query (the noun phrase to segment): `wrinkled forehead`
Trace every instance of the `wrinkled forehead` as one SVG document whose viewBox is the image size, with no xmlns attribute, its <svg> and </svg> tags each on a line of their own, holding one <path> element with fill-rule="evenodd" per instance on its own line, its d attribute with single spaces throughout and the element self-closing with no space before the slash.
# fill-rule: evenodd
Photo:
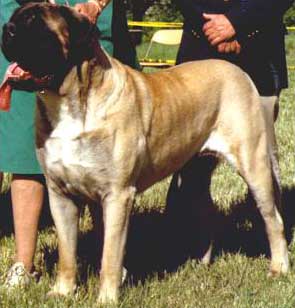
<svg viewBox="0 0 295 308">
<path fill-rule="evenodd" d="M 24 5 L 18 8 L 13 14 L 10 20 L 12 22 L 17 23 L 22 21 L 30 24 L 31 23 L 35 20 L 39 18 L 43 19 L 44 17 L 48 17 L 52 15 L 57 15 L 58 13 L 58 7 L 55 5 L 44 3 L 36 3 L 32 2 Z"/>
<path fill-rule="evenodd" d="M 40 32 L 44 31 L 44 27 L 54 33 L 63 44 L 68 38 L 68 26 L 66 21 L 63 17 L 61 13 L 61 6 L 53 4 L 45 3 L 29 3 L 17 9 L 9 21 L 13 23 L 18 27 L 21 32 L 25 31 L 27 28 L 30 32 L 35 31 Z M 63 10 L 69 10 L 69 14 L 72 9 L 64 7 L 63 6 Z"/>
<path fill-rule="evenodd" d="M 12 22 L 17 26 L 27 27 L 31 29 L 46 25 L 50 29 L 55 32 L 61 28 L 66 28 L 67 24 L 61 13 L 61 6 L 53 4 L 45 3 L 29 3 L 17 9 L 9 21 Z M 68 10 L 70 14 L 72 9 L 63 6 L 62 10 Z"/>
</svg>

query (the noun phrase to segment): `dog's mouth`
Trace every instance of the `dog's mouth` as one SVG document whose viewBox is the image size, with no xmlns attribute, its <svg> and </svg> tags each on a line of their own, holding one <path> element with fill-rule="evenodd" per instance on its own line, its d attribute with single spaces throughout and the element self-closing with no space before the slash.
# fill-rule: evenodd
<svg viewBox="0 0 295 308">
<path fill-rule="evenodd" d="M 7 111 L 10 109 L 11 95 L 13 89 L 32 92 L 44 89 L 49 87 L 53 79 L 53 75 L 46 75 L 41 77 L 37 77 L 33 76 L 30 72 L 24 70 L 16 63 L 12 63 L 8 68 L 5 75 L 3 80 L 0 86 L 0 110 Z"/>
</svg>

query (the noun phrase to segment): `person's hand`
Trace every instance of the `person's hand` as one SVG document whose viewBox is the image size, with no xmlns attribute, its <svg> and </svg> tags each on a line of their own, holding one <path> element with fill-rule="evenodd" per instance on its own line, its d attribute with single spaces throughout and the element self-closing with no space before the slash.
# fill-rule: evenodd
<svg viewBox="0 0 295 308">
<path fill-rule="evenodd" d="M 85 15 L 92 23 L 96 23 L 98 17 L 104 7 L 105 7 L 106 3 L 106 2 L 101 0 L 95 1 L 96 0 L 91 0 L 88 2 L 75 4 L 74 9 L 76 10 L 81 14 Z"/>
<path fill-rule="evenodd" d="M 222 14 L 203 14 L 203 17 L 208 21 L 204 24 L 203 29 L 204 33 L 211 45 L 215 46 L 223 42 L 232 38 L 236 33 L 236 32 L 233 26 L 226 16 Z"/>
<path fill-rule="evenodd" d="M 223 42 L 217 45 L 217 48 L 218 52 L 223 53 L 232 53 L 239 54 L 241 52 L 241 48 L 242 48 L 240 44 L 237 40 L 232 40 L 234 41 L 227 42 Z"/>
</svg>

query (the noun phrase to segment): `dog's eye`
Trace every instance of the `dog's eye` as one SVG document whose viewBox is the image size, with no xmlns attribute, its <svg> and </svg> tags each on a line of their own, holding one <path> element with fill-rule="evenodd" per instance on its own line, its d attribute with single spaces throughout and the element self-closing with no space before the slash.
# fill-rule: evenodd
<svg viewBox="0 0 295 308">
<path fill-rule="evenodd" d="M 33 14 L 28 20 L 29 25 L 30 24 L 34 22 L 36 18 L 35 14 L 34 16 Z"/>
<path fill-rule="evenodd" d="M 35 14 L 24 14 L 26 15 L 24 19 L 25 20 L 27 25 L 29 26 L 33 24 L 31 23 L 34 23 L 36 19 L 36 18 Z"/>
<path fill-rule="evenodd" d="M 10 22 L 6 24 L 5 24 L 4 28 L 4 32 L 6 33 L 8 37 L 13 38 L 16 34 L 16 27 L 14 23 Z"/>
</svg>

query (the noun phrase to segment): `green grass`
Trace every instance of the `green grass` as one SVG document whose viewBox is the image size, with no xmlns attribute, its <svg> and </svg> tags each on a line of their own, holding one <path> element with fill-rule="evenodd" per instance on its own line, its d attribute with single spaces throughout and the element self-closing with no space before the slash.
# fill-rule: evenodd
<svg viewBox="0 0 295 308">
<path fill-rule="evenodd" d="M 0 193 L 6 193 L 10 188 L 11 181 L 12 179 L 12 175 L 9 173 L 3 173 L 3 176 L 0 189 Z"/>
<path fill-rule="evenodd" d="M 165 200 L 169 179 L 157 184 L 138 198 L 132 216 L 127 248 L 126 263 L 130 275 L 127 283 L 122 287 L 119 307 L 184 308 L 200 307 L 205 308 L 222 307 L 254 308 L 291 308 L 295 306 L 295 270 L 294 265 L 286 276 L 273 279 L 266 278 L 269 263 L 268 248 L 263 229 L 263 225 L 247 195 L 247 188 L 240 178 L 225 164 L 221 164 L 214 175 L 212 189 L 213 198 L 221 227 L 216 240 L 213 263 L 208 267 L 202 265 L 196 260 L 190 259 L 182 250 L 186 243 L 194 240 L 194 234 L 178 229 L 179 225 L 167 225 L 164 214 Z M 0 304 L 0 308 L 17 307 L 72 307 L 76 308 L 95 307 L 99 278 L 95 273 L 95 257 L 92 250 L 94 243 L 91 231 L 91 223 L 87 210 L 80 222 L 81 230 L 79 245 L 79 286 L 75 295 L 67 298 L 46 298 L 46 294 L 50 289 L 56 275 L 57 245 L 54 227 L 48 221 L 46 211 L 42 218 L 35 263 L 37 268 L 41 273 L 41 278 L 38 284 L 33 284 L 25 290 L 18 289 L 8 294 L 1 286 L 7 270 L 12 263 L 14 251 L 14 243 L 11 222 L 11 212 L 8 195 L 1 195 L 0 206 L 1 213 L 0 218 L 1 233 L 0 244 Z M 284 217 L 289 241 L 290 258 L 293 264 L 295 259 L 295 246 L 292 240 L 295 221 L 295 210 L 294 205 L 295 195 L 294 120 L 294 97 L 295 83 L 294 72 L 290 72 L 290 88 L 283 92 L 280 107 L 280 115 L 276 125 L 279 147 L 280 162 L 283 190 Z M 294 36 L 287 38 L 289 64 L 294 65 Z M 167 56 L 161 52 L 160 58 Z M 144 53 L 144 45 L 140 52 Z"/>
</svg>

